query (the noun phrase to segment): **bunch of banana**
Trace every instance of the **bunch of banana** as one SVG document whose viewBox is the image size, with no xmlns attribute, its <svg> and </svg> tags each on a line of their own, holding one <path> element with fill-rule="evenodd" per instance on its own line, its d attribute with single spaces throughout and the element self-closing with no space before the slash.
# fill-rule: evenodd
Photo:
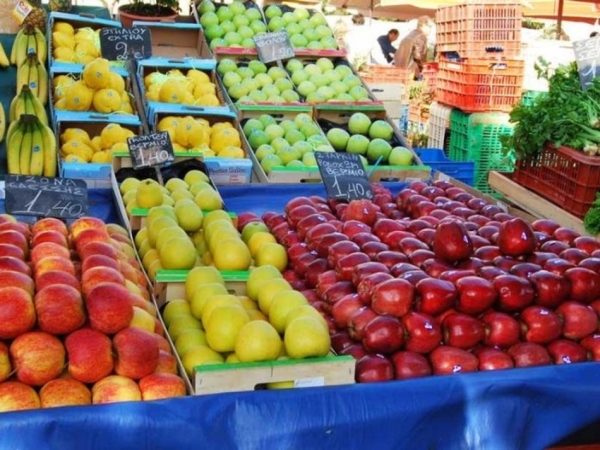
<svg viewBox="0 0 600 450">
<path fill-rule="evenodd" d="M 0 67 L 5 68 L 7 68 L 10 64 L 9 60 L 2 44 L 1 42 L 0 44 Z"/>
<path fill-rule="evenodd" d="M 57 173 L 57 143 L 52 129 L 46 125 L 36 116 L 24 114 L 10 124 L 7 134 L 7 140 L 6 144 L 8 165 L 8 173 L 26 175 L 55 177 Z"/>
<path fill-rule="evenodd" d="M 23 85 L 18 95 L 15 96 L 10 104 L 9 117 L 10 122 L 14 121 L 23 114 L 28 114 L 37 116 L 44 125 L 49 125 L 47 113 L 45 108 L 40 99 L 35 96 L 29 86 L 30 85 Z"/>
<path fill-rule="evenodd" d="M 17 69 L 17 93 L 18 95 L 24 85 L 28 85 L 34 95 L 40 100 L 43 105 L 47 105 L 48 95 L 48 73 L 43 63 L 40 63 L 36 53 L 29 53 L 23 62 Z"/>
<path fill-rule="evenodd" d="M 23 62 L 30 53 L 35 53 L 42 65 L 45 65 L 47 58 L 47 43 L 44 35 L 37 27 L 26 27 L 21 29 L 20 29 L 15 38 L 11 52 L 10 59 L 10 63 L 18 67 L 20 67 Z"/>
</svg>

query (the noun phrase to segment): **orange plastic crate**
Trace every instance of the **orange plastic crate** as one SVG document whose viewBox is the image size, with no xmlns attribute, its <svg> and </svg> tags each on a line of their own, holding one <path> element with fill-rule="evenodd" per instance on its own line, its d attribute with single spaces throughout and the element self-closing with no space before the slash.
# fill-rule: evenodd
<svg viewBox="0 0 600 450">
<path fill-rule="evenodd" d="M 470 3 L 439 8 L 436 14 L 436 41 L 437 51 L 441 53 L 456 52 L 463 58 L 478 58 L 499 55 L 508 58 L 520 57 L 521 49 L 522 5 L 514 1 L 494 2 L 487 1 L 483 3 Z"/>
<path fill-rule="evenodd" d="M 559 206 L 566 211 L 582 219 L 596 198 L 596 194 L 600 189 L 600 157 L 594 156 L 590 157 L 580 151 L 566 147 L 556 148 L 548 143 L 543 150 L 533 157 L 517 161 L 516 168 L 513 174 L 513 179 L 520 184 Z"/>
<path fill-rule="evenodd" d="M 412 79 L 412 71 L 402 68 L 398 68 L 394 66 L 373 65 L 369 65 L 363 77 L 366 81 L 380 83 L 394 83 L 398 82 L 407 86 Z"/>
<path fill-rule="evenodd" d="M 458 108 L 467 113 L 480 112 L 510 112 L 515 104 L 519 103 L 522 93 L 522 86 L 524 74 L 524 61 L 513 59 L 468 59 L 470 60 L 451 61 L 443 60 L 439 61 L 439 69 L 436 86 L 436 100 L 443 104 Z"/>
</svg>

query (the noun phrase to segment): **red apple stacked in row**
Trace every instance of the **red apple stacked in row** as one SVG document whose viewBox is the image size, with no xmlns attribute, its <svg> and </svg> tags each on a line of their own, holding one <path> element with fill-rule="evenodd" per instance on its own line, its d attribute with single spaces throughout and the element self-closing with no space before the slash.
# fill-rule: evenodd
<svg viewBox="0 0 600 450">
<path fill-rule="evenodd" d="M 185 383 L 177 374 L 177 365 L 157 315 L 126 231 L 117 225 L 105 225 L 103 221 L 89 217 L 76 220 L 69 228 L 60 219 L 44 218 L 31 226 L 4 217 L 0 229 L 11 229 L 11 241 L 0 239 L 0 284 L 0 338 L 6 340 L 0 347 L 0 411 L 71 405 L 86 405 L 131 400 L 148 400 L 185 395 Z"/>
<path fill-rule="evenodd" d="M 286 274 L 328 321 L 332 335 L 332 345 L 338 353 L 353 355 L 357 360 L 357 380 L 364 382 L 429 375 L 523 367 L 553 363 L 561 364 L 600 360 L 600 242 L 561 227 L 549 220 L 540 220 L 530 224 L 447 182 L 412 183 L 394 198 L 390 191 L 374 184 L 374 199 L 347 203 L 314 197 L 298 197 L 287 203 L 283 214 L 265 213 L 262 218 L 279 242 L 287 246 L 290 266 Z"/>
</svg>

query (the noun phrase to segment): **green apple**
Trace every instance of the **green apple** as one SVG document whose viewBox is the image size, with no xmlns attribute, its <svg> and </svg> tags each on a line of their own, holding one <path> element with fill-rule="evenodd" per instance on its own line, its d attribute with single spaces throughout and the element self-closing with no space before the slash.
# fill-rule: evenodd
<svg viewBox="0 0 600 450">
<path fill-rule="evenodd" d="M 320 87 L 317 90 L 317 94 L 321 95 L 326 101 L 328 101 L 334 98 L 337 94 L 335 90 L 329 86 L 325 85 Z"/>
<path fill-rule="evenodd" d="M 304 169 L 306 167 L 301 160 L 293 160 L 286 164 L 286 168 L 300 169 Z"/>
<path fill-rule="evenodd" d="M 256 129 L 251 131 L 250 135 L 247 138 L 250 145 L 252 149 L 256 149 L 264 144 L 269 144 L 270 140 L 266 133 L 261 130 Z"/>
<path fill-rule="evenodd" d="M 322 74 L 323 72 L 319 66 L 313 63 L 312 63 L 305 65 L 304 69 L 308 74 L 310 76 L 317 74 Z"/>
<path fill-rule="evenodd" d="M 285 148 L 290 147 L 290 145 L 288 141 L 282 137 L 277 137 L 272 140 L 271 139 L 270 145 L 274 148 L 276 153 Z"/>
<path fill-rule="evenodd" d="M 248 63 L 248 67 L 254 74 L 255 75 L 262 74 L 266 74 L 267 70 L 267 66 L 265 64 L 258 60 L 252 60 Z"/>
<path fill-rule="evenodd" d="M 262 88 L 269 85 L 273 84 L 273 81 L 269 75 L 265 73 L 260 73 L 255 76 L 255 80 L 259 85 Z"/>
<path fill-rule="evenodd" d="M 387 121 L 383 120 L 375 120 L 371 125 L 369 129 L 369 137 L 372 139 L 378 138 L 383 139 L 387 141 L 391 141 L 393 134 L 393 129 L 391 125 Z"/>
<path fill-rule="evenodd" d="M 280 30 L 284 28 L 285 27 L 285 23 L 281 17 L 273 17 L 269 22 L 267 28 L 272 32 Z"/>
<path fill-rule="evenodd" d="M 220 20 L 216 13 L 212 11 L 210 11 L 203 14 L 202 15 L 200 19 L 200 23 L 205 29 L 211 26 L 218 25 L 219 25 L 220 21 Z"/>
<path fill-rule="evenodd" d="M 222 47 L 226 47 L 227 45 L 226 41 L 224 39 L 220 38 L 216 38 L 211 41 L 209 46 L 211 50 L 214 50 L 215 48 Z"/>
<path fill-rule="evenodd" d="M 308 152 L 303 155 L 302 160 L 303 164 L 308 167 L 316 167 L 317 165 L 316 159 L 314 153 L 312 152 Z"/>
<path fill-rule="evenodd" d="M 314 124 L 313 120 L 310 114 L 306 113 L 300 113 L 294 118 L 294 122 L 299 129 L 300 129 L 306 124 Z"/>
<path fill-rule="evenodd" d="M 264 130 L 267 135 L 270 139 L 272 141 L 277 138 L 281 138 L 285 135 L 285 131 L 280 125 L 276 124 L 269 124 Z"/>
<path fill-rule="evenodd" d="M 262 20 L 262 16 L 258 8 L 251 7 L 247 9 L 244 13 L 251 23 L 255 21 L 257 21 L 263 23 Z"/>
<path fill-rule="evenodd" d="M 343 151 L 346 149 L 350 136 L 347 131 L 340 128 L 333 128 L 328 131 L 326 135 L 328 140 L 334 148 L 335 150 L 339 151 Z"/>
<path fill-rule="evenodd" d="M 236 30 L 236 28 L 232 21 L 228 20 L 227 21 L 221 22 L 220 25 L 222 29 L 223 29 L 225 33 L 231 32 L 235 32 Z"/>
<path fill-rule="evenodd" d="M 297 70 L 303 69 L 304 65 L 303 64 L 300 60 L 293 58 L 289 60 L 288 60 L 286 64 L 286 68 L 289 72 L 293 73 Z"/>
<path fill-rule="evenodd" d="M 243 15 L 243 13 L 239 13 L 241 14 L 235 14 L 233 18 L 232 19 L 233 24 L 237 27 L 235 28 L 238 29 L 243 26 L 248 26 L 250 22 L 247 16 Z"/>
<path fill-rule="evenodd" d="M 262 33 L 266 32 L 267 28 L 266 24 L 260 20 L 252 20 L 249 26 L 253 30 L 255 34 Z M 255 8 L 252 8 L 247 11 L 255 10 Z"/>
<path fill-rule="evenodd" d="M 279 78 L 275 80 L 274 85 L 280 92 L 282 92 L 289 89 L 293 89 L 293 83 L 287 78 Z"/>
<path fill-rule="evenodd" d="M 256 233 L 261 232 L 269 232 L 268 227 L 264 223 L 259 221 L 250 222 L 245 225 L 242 230 L 241 235 L 243 242 L 247 244 L 252 236 Z"/>
<path fill-rule="evenodd" d="M 278 67 L 270 67 L 267 72 L 272 79 L 272 80 L 276 81 L 278 79 L 283 78 L 287 78 L 287 74 L 285 70 Z"/>
<path fill-rule="evenodd" d="M 267 98 L 266 94 L 261 90 L 259 89 L 255 89 L 250 92 L 248 96 L 255 102 L 266 102 Z"/>
<path fill-rule="evenodd" d="M 216 14 L 218 18 L 221 23 L 225 21 L 230 21 L 232 20 L 234 16 L 231 10 L 228 6 L 221 6 L 216 12 Z"/>
<path fill-rule="evenodd" d="M 310 81 L 302 81 L 297 87 L 297 89 L 298 93 L 304 97 L 306 97 L 311 94 L 315 92 L 316 92 L 317 87 Z"/>
<path fill-rule="evenodd" d="M 390 165 L 407 166 L 413 164 L 413 156 L 412 152 L 408 149 L 404 147 L 394 147 L 389 154 L 388 161 Z"/>
<path fill-rule="evenodd" d="M 287 24 L 285 25 L 297 22 L 297 20 L 293 13 L 291 12 L 285 12 L 282 16 L 283 21 Z"/>
<path fill-rule="evenodd" d="M 279 95 L 280 93 L 279 89 L 273 84 L 262 87 L 264 88 L 263 89 L 263 90 L 267 96 L 268 97 Z"/>
<path fill-rule="evenodd" d="M 235 85 L 234 85 L 228 89 L 228 92 L 231 97 L 236 100 L 248 95 L 249 91 L 246 87 L 240 83 Z"/>
<path fill-rule="evenodd" d="M 254 35 L 255 34 L 253 30 L 248 26 L 245 25 L 238 28 L 237 32 L 242 38 L 242 45 L 244 39 L 251 39 Z"/>
<path fill-rule="evenodd" d="M 371 126 L 371 120 L 366 114 L 359 112 L 352 114 L 349 120 L 348 125 L 348 129 L 351 135 L 358 134 L 367 135 Z"/>
<path fill-rule="evenodd" d="M 290 103 L 295 102 L 299 102 L 300 98 L 299 94 L 292 89 L 289 89 L 282 92 L 281 95 L 285 102 Z"/>
<path fill-rule="evenodd" d="M 318 125 L 311 120 L 311 122 L 306 123 L 301 126 L 300 130 L 304 135 L 307 139 L 313 137 L 317 138 L 326 143 L 327 141 L 325 137 L 321 135 L 321 131 Z"/>
<path fill-rule="evenodd" d="M 246 8 L 243 3 L 239 1 L 235 1 L 229 4 L 229 6 L 231 12 L 234 16 L 234 18 L 245 14 L 246 10 Z"/>
<path fill-rule="evenodd" d="M 309 81 L 317 88 L 328 85 L 329 84 L 329 80 L 327 76 L 326 75 L 317 73 L 310 76 Z"/>
<path fill-rule="evenodd" d="M 306 96 L 306 102 L 311 104 L 322 103 L 326 102 L 326 98 L 319 92 L 313 92 Z"/>
<path fill-rule="evenodd" d="M 264 129 L 263 125 L 258 119 L 252 118 L 247 120 L 243 126 L 242 130 L 243 130 L 245 136 L 248 137 L 252 131 L 256 130 L 263 131 Z"/>
<path fill-rule="evenodd" d="M 214 12 L 216 8 L 214 4 L 211 0 L 202 0 L 198 5 L 198 9 L 197 9 L 200 14 L 203 15 L 209 12 Z"/>
<path fill-rule="evenodd" d="M 386 164 L 392 149 L 391 145 L 386 141 L 382 139 L 377 138 L 370 141 L 367 151 L 367 157 L 369 161 L 374 162 L 381 158 L 381 163 Z"/>
<path fill-rule="evenodd" d="M 308 81 L 309 77 L 308 73 L 302 69 L 298 69 L 292 73 L 291 78 L 294 85 L 299 86 L 302 82 L 307 81 Z"/>
<path fill-rule="evenodd" d="M 305 141 L 305 137 L 303 133 L 296 129 L 292 129 L 294 130 L 290 130 L 285 133 L 285 139 L 292 145 L 296 143 L 296 142 Z"/>
<path fill-rule="evenodd" d="M 370 143 L 369 139 L 365 136 L 358 134 L 350 136 L 346 148 L 346 152 L 356 154 L 362 155 L 366 155 Z"/>
<path fill-rule="evenodd" d="M 303 140 L 302 141 L 298 141 L 293 144 L 292 146 L 295 150 L 299 151 L 303 158 L 306 153 L 311 153 L 315 150 L 314 149 L 309 143 Z"/>
<path fill-rule="evenodd" d="M 259 162 L 261 162 L 266 156 L 275 154 L 275 149 L 274 151 L 273 147 L 268 144 L 263 144 L 256 149 L 255 154 L 255 155 Z"/>
<path fill-rule="evenodd" d="M 237 66 L 236 62 L 230 59 L 225 58 L 220 61 L 217 66 L 217 71 L 222 75 L 223 75 L 229 72 L 236 71 L 238 67 Z"/>
<path fill-rule="evenodd" d="M 266 174 L 269 174 L 274 167 L 282 166 L 283 165 L 280 159 L 275 155 L 269 155 L 263 159 L 260 164 Z"/>
<path fill-rule="evenodd" d="M 324 25 L 320 25 L 315 28 L 316 35 L 317 35 L 319 39 L 322 39 L 332 37 L 333 34 L 331 29 L 328 26 Z"/>
<path fill-rule="evenodd" d="M 367 90 L 362 86 L 355 86 L 350 89 L 349 94 L 357 101 L 368 101 L 369 99 L 369 94 Z"/>
<path fill-rule="evenodd" d="M 276 156 L 278 156 L 283 164 L 286 165 L 290 162 L 294 160 L 299 160 L 302 156 L 299 151 L 292 148 L 292 147 L 288 146 L 288 147 L 282 149 L 276 152 Z"/>
<path fill-rule="evenodd" d="M 212 40 L 217 38 L 221 38 L 224 36 L 225 32 L 221 26 L 217 24 L 218 25 L 211 25 L 205 29 L 205 35 L 209 41 L 213 41 Z"/>
<path fill-rule="evenodd" d="M 271 124 L 275 124 L 277 123 L 275 119 L 275 118 L 268 114 L 261 114 L 258 118 L 258 120 L 262 123 L 264 128 Z"/>
<path fill-rule="evenodd" d="M 242 82 L 242 78 L 237 72 L 233 71 L 224 74 L 222 79 L 223 83 L 226 88 L 230 88 L 233 86 Z"/>
<path fill-rule="evenodd" d="M 266 18 L 268 19 L 272 19 L 275 17 L 281 17 L 282 15 L 282 11 L 280 7 L 274 4 L 267 7 L 264 13 Z"/>
<path fill-rule="evenodd" d="M 286 133 L 290 131 L 291 130 L 297 130 L 297 127 L 293 120 L 287 119 L 283 119 L 279 124 L 285 131 Z"/>
<path fill-rule="evenodd" d="M 234 31 L 230 31 L 225 34 L 223 38 L 227 44 L 232 45 L 237 45 L 241 44 L 242 40 L 242 38 L 238 33 Z"/>
</svg>

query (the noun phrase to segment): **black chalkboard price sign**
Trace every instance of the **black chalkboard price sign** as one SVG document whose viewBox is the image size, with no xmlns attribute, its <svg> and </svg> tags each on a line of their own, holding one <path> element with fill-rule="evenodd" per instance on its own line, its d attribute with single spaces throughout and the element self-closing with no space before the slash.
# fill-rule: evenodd
<svg viewBox="0 0 600 450">
<path fill-rule="evenodd" d="M 52 217 L 68 219 L 73 219 L 88 215 L 88 203 L 87 186 L 86 181 L 66 178 L 54 178 L 19 175 L 6 175 L 5 182 L 5 206 L 7 214 L 43 217 Z"/>
<path fill-rule="evenodd" d="M 578 68 L 579 76 L 582 87 L 585 91 L 592 83 L 592 81 L 600 72 L 600 37 L 596 37 L 588 39 L 573 42 L 573 47 Z"/>
<path fill-rule="evenodd" d="M 151 33 L 148 27 L 132 27 L 130 28 L 102 28 L 100 32 L 100 43 L 102 56 L 107 59 L 113 61 L 124 61 L 136 59 L 144 59 L 152 56 Z"/>
<path fill-rule="evenodd" d="M 335 152 L 315 152 L 315 156 L 320 173 L 328 195 L 330 198 L 351 200 L 358 199 L 371 199 L 373 196 L 367 174 L 358 155 L 349 153 Z"/>
<path fill-rule="evenodd" d="M 131 156 L 134 169 L 138 169 L 148 167 L 156 167 L 161 166 L 174 160 L 174 151 L 170 137 L 167 132 L 160 132 L 128 138 L 127 143 L 129 151 Z"/>
<path fill-rule="evenodd" d="M 295 54 L 290 42 L 289 37 L 286 31 L 278 31 L 271 33 L 267 33 L 254 36 L 254 40 L 259 58 L 263 63 L 267 63 L 275 61 L 280 61 L 286 59 L 293 58 Z"/>
</svg>

